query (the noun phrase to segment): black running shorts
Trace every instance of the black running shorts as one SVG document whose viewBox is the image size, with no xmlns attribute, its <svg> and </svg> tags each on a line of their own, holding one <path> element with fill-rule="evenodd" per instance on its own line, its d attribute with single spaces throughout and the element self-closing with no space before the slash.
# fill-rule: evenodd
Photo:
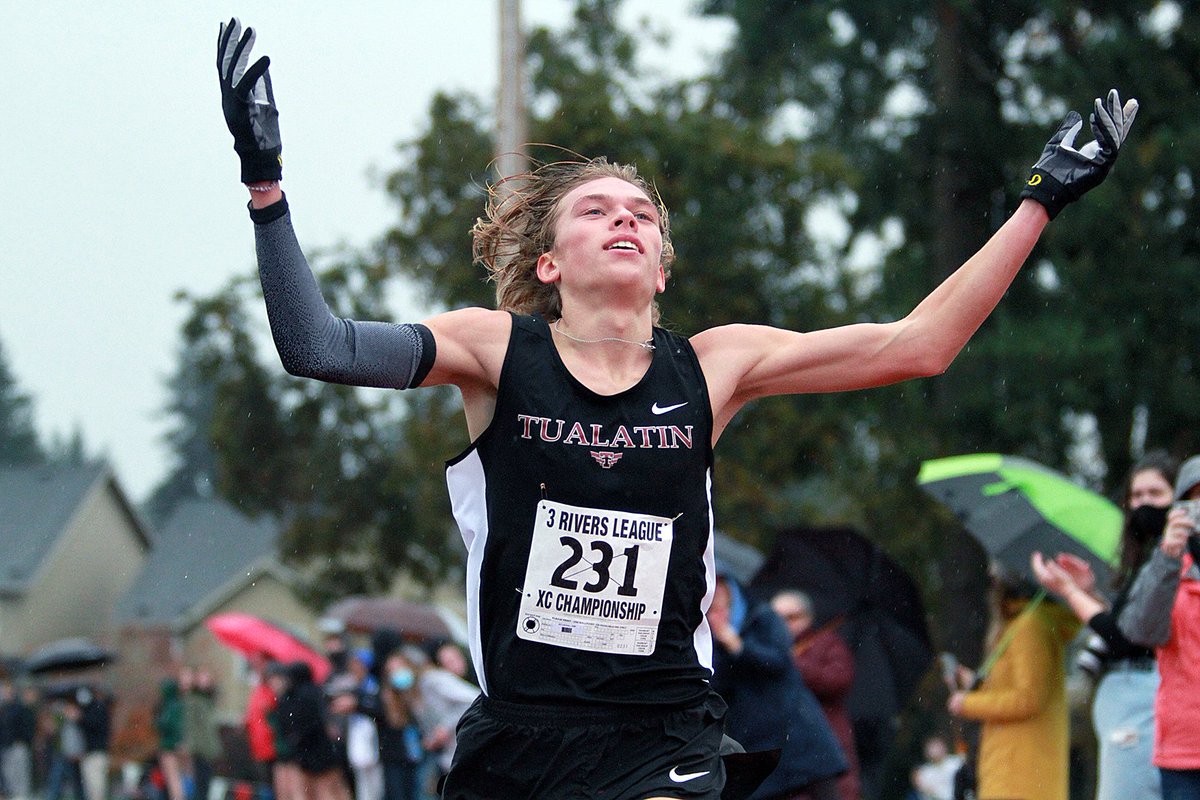
<svg viewBox="0 0 1200 800">
<path fill-rule="evenodd" d="M 683 709 L 538 706 L 500 702 L 480 696 L 459 721 L 455 759 L 443 787 L 442 800 L 640 800 L 655 797 L 718 800 L 726 778 L 719 754 L 726 705 L 718 695 L 714 694 L 697 704 Z"/>
</svg>

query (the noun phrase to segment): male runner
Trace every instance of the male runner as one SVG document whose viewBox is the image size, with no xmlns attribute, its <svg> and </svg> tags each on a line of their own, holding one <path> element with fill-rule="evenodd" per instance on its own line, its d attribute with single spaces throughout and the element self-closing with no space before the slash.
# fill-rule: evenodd
<svg viewBox="0 0 1200 800">
<path fill-rule="evenodd" d="M 446 468 L 453 511 L 466 544 L 470 647 L 484 694 L 460 722 L 458 751 L 444 788 L 444 798 L 718 798 L 725 778 L 719 751 L 724 703 L 709 690 L 712 639 L 704 616 L 713 592 L 712 447 L 741 406 L 756 398 L 778 394 L 845 391 L 942 373 L 998 302 L 1052 216 L 1105 178 L 1138 108 L 1134 100 L 1122 106 L 1115 91 L 1096 103 L 1091 125 L 1096 141 L 1075 150 L 1081 118 L 1072 112 L 1041 154 L 1015 213 L 985 245 L 902 320 L 803 333 L 755 325 L 724 325 L 687 338 L 657 327 L 656 293 L 664 291 L 673 255 L 666 209 L 635 169 L 598 160 L 537 168 L 506 198 L 494 193 L 474 232 L 476 256 L 497 282 L 498 310 L 463 308 L 404 325 L 336 319 L 330 314 L 297 242 L 282 191 L 279 129 L 266 56 L 247 66 L 254 33 L 234 20 L 221 26 L 217 59 L 226 118 L 250 193 L 261 280 L 276 346 L 289 373 L 342 383 L 395 388 L 452 384 L 460 389 L 472 445 Z"/>
</svg>

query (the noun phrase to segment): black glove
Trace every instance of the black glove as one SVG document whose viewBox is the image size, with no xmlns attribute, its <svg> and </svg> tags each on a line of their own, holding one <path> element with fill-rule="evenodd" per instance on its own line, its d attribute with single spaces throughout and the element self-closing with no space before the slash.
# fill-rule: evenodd
<svg viewBox="0 0 1200 800">
<path fill-rule="evenodd" d="M 275 105 L 269 72 L 269 58 L 264 56 L 247 69 L 247 64 L 255 37 L 254 29 L 248 27 L 242 34 L 240 22 L 235 18 L 220 26 L 218 41 L 217 62 L 222 98 L 222 106 L 227 125 L 234 138 L 234 148 L 241 158 L 241 182 L 255 183 L 282 179 L 281 141 L 278 124 L 278 111 Z"/>
<path fill-rule="evenodd" d="M 1068 204 L 1101 183 L 1113 165 L 1138 109 L 1138 101 L 1131 99 L 1122 106 L 1117 91 L 1112 89 L 1105 100 L 1096 99 L 1089 120 L 1094 139 L 1077 150 L 1074 145 L 1075 139 L 1082 127 L 1082 117 L 1072 110 L 1044 149 L 1020 195 L 1021 199 L 1029 197 L 1043 205 L 1052 220 Z"/>
</svg>

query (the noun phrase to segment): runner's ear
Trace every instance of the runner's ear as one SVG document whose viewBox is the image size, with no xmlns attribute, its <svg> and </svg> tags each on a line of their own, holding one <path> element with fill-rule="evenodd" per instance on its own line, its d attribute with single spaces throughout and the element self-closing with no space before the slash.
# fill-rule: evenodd
<svg viewBox="0 0 1200 800">
<path fill-rule="evenodd" d="M 559 278 L 559 271 L 550 252 L 546 252 L 539 256 L 535 268 L 535 272 L 538 278 L 542 283 L 549 284 L 558 282 Z"/>
</svg>

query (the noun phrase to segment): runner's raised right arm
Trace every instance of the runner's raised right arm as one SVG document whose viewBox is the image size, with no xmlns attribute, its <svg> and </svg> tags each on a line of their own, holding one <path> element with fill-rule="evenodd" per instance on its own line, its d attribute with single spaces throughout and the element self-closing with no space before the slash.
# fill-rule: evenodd
<svg viewBox="0 0 1200 800">
<path fill-rule="evenodd" d="M 241 162 L 241 178 L 250 190 L 260 277 L 274 341 L 284 366 L 290 374 L 344 384 L 401 389 L 420 385 L 437 356 L 433 335 L 425 325 L 361 322 L 338 318 L 330 312 L 294 233 L 286 200 L 278 184 L 282 176 L 281 141 L 269 70 L 269 58 L 264 56 L 247 68 L 255 33 L 250 27 L 243 32 L 236 18 L 219 28 L 217 61 L 224 114 Z"/>
<path fill-rule="evenodd" d="M 250 28 L 243 29 L 236 18 L 219 26 L 217 61 L 224 115 L 241 162 L 241 179 L 250 191 L 250 214 L 255 224 L 256 247 L 260 275 L 273 337 L 285 369 L 291 374 L 344 384 L 401 389 L 424 385 L 454 384 L 462 391 L 470 430 L 473 436 L 487 426 L 511 323 L 508 314 L 476 307 L 443 313 L 416 325 L 341 319 L 331 313 L 296 238 L 286 200 L 280 188 L 282 165 L 278 119 L 266 55 L 248 67 L 255 31 Z"/>
</svg>

